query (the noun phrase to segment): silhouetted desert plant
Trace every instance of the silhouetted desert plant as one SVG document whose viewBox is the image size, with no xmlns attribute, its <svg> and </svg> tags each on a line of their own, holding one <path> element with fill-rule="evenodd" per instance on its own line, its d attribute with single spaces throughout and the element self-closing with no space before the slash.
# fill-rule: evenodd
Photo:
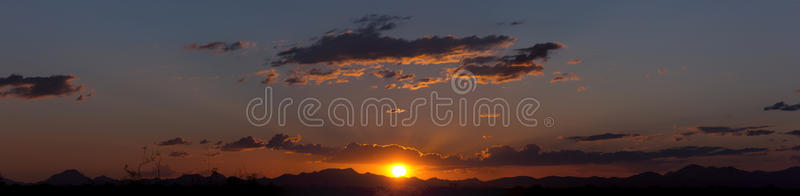
<svg viewBox="0 0 800 196">
<path fill-rule="evenodd" d="M 157 148 L 154 148 L 150 151 L 148 151 L 148 147 L 146 146 L 142 147 L 142 151 L 143 149 L 141 160 L 137 165 L 135 169 L 130 167 L 128 164 L 125 164 L 124 169 L 126 173 L 131 180 L 137 180 L 141 179 L 143 174 L 142 169 L 149 164 L 153 164 L 153 172 L 156 178 L 160 178 L 160 170 L 162 158 L 160 153 Z"/>
</svg>

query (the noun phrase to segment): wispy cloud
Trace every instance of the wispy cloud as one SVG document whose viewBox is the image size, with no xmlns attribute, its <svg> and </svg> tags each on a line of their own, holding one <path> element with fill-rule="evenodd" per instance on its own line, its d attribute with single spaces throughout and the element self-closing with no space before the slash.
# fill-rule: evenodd
<svg viewBox="0 0 800 196">
<path fill-rule="evenodd" d="M 795 111 L 800 110 L 800 102 L 799 104 L 789 105 L 782 101 L 777 103 L 772 105 L 773 106 L 768 106 L 763 108 L 764 111 L 776 110 L 785 111 Z"/>
<path fill-rule="evenodd" d="M 181 137 L 177 137 L 173 139 L 171 139 L 157 143 L 157 145 L 161 146 L 165 146 L 184 145 L 190 145 L 191 143 L 191 142 Z"/>
<path fill-rule="evenodd" d="M 640 135 L 639 134 L 621 133 L 606 133 L 602 134 L 586 136 L 575 136 L 567 137 L 566 139 L 572 140 L 580 142 L 589 142 L 598 141 L 611 140 L 627 138 L 639 137 Z"/>
<path fill-rule="evenodd" d="M 207 51 L 213 53 L 228 53 L 234 51 L 254 47 L 257 45 L 253 42 L 242 41 L 238 41 L 227 43 L 229 42 L 216 41 L 218 42 L 212 42 L 204 44 L 191 43 L 191 44 L 183 46 L 182 49 L 186 50 L 190 50 Z"/>
</svg>

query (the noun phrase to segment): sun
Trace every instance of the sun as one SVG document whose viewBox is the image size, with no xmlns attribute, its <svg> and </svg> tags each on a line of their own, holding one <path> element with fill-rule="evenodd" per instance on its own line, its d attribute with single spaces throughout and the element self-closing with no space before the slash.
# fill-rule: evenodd
<svg viewBox="0 0 800 196">
<path fill-rule="evenodd" d="M 396 165 L 392 167 L 391 172 L 394 177 L 401 177 L 406 176 L 407 172 L 407 170 L 405 166 L 403 165 Z"/>
</svg>

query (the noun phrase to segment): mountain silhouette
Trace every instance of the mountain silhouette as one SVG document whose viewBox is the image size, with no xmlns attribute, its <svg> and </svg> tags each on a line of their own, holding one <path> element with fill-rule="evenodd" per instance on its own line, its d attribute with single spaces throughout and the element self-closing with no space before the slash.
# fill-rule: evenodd
<svg viewBox="0 0 800 196">
<path fill-rule="evenodd" d="M 427 188 L 433 187 L 484 188 L 544 187 L 549 188 L 602 187 L 644 188 L 651 187 L 674 187 L 679 188 L 696 187 L 700 188 L 705 187 L 758 188 L 770 187 L 800 189 L 800 167 L 794 167 L 783 170 L 770 172 L 762 171 L 745 171 L 730 167 L 705 167 L 697 165 L 689 165 L 681 169 L 663 174 L 647 172 L 627 177 L 554 177 L 535 178 L 526 176 L 508 177 L 485 181 L 481 181 L 477 179 L 449 180 L 434 178 L 424 180 L 413 177 L 407 178 L 391 178 L 386 176 L 368 173 L 359 173 L 352 169 L 326 169 L 315 172 L 295 174 L 285 174 L 275 178 L 265 178 L 244 180 L 234 177 L 226 177 L 218 172 L 208 176 L 196 174 L 188 174 L 172 179 L 116 180 L 102 175 L 91 180 L 76 170 L 66 170 L 36 184 L 44 184 L 57 186 L 100 185 L 157 184 L 184 186 L 217 186 L 235 184 L 251 184 L 265 186 L 290 187 L 351 187 L 374 188 L 410 187 Z M 2 179 L 7 184 L 22 184 L 6 179 Z"/>
<path fill-rule="evenodd" d="M 76 170 L 72 169 L 73 170 L 67 170 L 49 177 L 48 179 L 39 184 L 45 184 L 59 186 L 69 186 L 86 185 L 92 183 L 92 179 L 83 175 L 83 174 Z"/>
</svg>

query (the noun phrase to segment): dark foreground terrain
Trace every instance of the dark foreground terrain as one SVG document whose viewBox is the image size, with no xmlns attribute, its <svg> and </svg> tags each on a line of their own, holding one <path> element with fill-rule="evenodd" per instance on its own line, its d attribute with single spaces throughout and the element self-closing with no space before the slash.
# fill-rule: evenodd
<svg viewBox="0 0 800 196">
<path fill-rule="evenodd" d="M 87 177 L 75 170 L 68 170 L 37 183 L 22 183 L 7 179 L 0 179 L 0 195 L 27 194 L 65 194 L 142 195 L 156 193 L 164 194 L 199 195 L 223 195 L 246 194 L 271 195 L 490 195 L 585 194 L 609 193 L 616 194 L 672 195 L 685 193 L 704 194 L 789 194 L 797 195 L 800 191 L 800 167 L 795 167 L 784 170 L 768 172 L 762 171 L 745 171 L 730 167 L 706 167 L 691 165 L 679 170 L 662 174 L 648 172 L 624 178 L 578 177 L 554 177 L 536 178 L 524 176 L 503 178 L 485 181 L 475 179 L 453 180 L 406 178 L 393 178 L 368 173 L 360 174 L 351 169 L 328 169 L 312 173 L 288 174 L 273 178 L 251 178 L 246 180 L 235 177 L 226 177 L 218 173 L 208 176 L 189 174 L 169 179 L 118 180 L 103 176 L 92 178 Z"/>
<path fill-rule="evenodd" d="M 527 187 L 504 188 L 476 187 L 431 187 L 405 190 L 380 187 L 371 188 L 361 187 L 286 187 L 255 185 L 192 186 L 139 185 L 114 185 L 94 186 L 90 185 L 62 187 L 47 185 L 20 186 L 15 185 L 0 187 L 0 195 L 43 194 L 68 194 L 91 195 L 145 195 L 149 194 L 212 195 L 236 195 L 240 194 L 265 195 L 545 195 L 568 194 L 599 194 L 634 195 L 665 195 L 688 194 L 706 194 L 710 195 L 731 194 L 760 195 L 782 194 L 789 195 L 797 195 L 800 191 L 796 189 L 784 189 L 772 187 L 756 188 L 735 188 L 717 187 L 695 188 L 660 188 L 656 187 L 644 188 L 597 187 L 557 188 Z"/>
</svg>

